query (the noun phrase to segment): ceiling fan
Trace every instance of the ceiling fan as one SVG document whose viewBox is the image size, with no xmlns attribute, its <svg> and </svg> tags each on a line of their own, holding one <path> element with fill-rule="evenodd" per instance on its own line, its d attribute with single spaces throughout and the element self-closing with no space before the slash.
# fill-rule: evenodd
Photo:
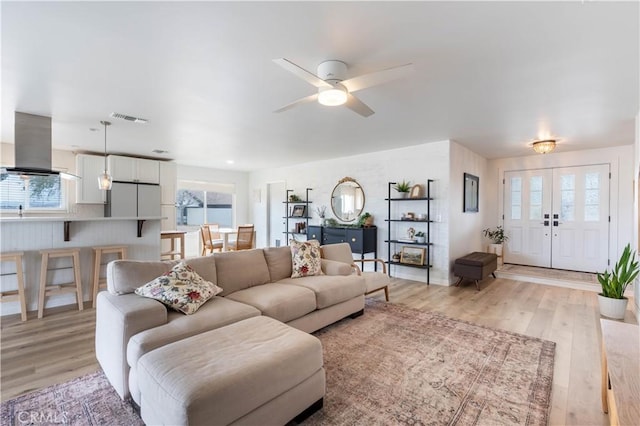
<svg viewBox="0 0 640 426">
<path fill-rule="evenodd" d="M 338 60 L 328 60 L 318 64 L 317 74 L 312 73 L 284 58 L 272 60 L 288 71 L 318 88 L 318 93 L 297 100 L 276 110 L 275 112 L 283 112 L 298 105 L 318 100 L 320 104 L 328 106 L 336 106 L 343 105 L 364 117 L 374 114 L 373 110 L 351 93 L 403 77 L 413 72 L 413 64 L 407 64 L 378 71 L 346 79 L 347 67 L 346 63 Z"/>
</svg>

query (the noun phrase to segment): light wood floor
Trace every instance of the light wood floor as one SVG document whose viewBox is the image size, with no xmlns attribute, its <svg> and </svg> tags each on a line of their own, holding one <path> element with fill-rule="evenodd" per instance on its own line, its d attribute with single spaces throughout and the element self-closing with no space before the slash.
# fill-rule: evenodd
<svg viewBox="0 0 640 426">
<path fill-rule="evenodd" d="M 445 287 L 395 279 L 391 288 L 391 302 L 422 310 L 435 311 L 454 318 L 550 340 L 556 342 L 556 351 L 550 425 L 607 425 L 609 420 L 600 407 L 600 330 L 596 293 L 509 280 L 489 278 L 481 283 L 482 291 L 476 291 L 472 282 L 458 287 Z M 2 401 L 20 394 L 86 374 L 98 368 L 94 353 L 95 309 L 81 311 L 56 308 L 39 321 L 32 312 L 27 323 L 21 323 L 18 316 L 3 318 L 1 326 L 0 377 Z M 634 315 L 629 308 L 624 322 L 637 323 Z"/>
</svg>

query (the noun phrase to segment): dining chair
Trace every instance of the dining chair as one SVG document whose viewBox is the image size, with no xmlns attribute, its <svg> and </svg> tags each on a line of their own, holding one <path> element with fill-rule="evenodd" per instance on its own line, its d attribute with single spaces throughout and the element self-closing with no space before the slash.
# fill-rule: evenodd
<svg viewBox="0 0 640 426">
<path fill-rule="evenodd" d="M 212 254 L 215 249 L 222 250 L 223 245 L 221 241 L 217 241 L 213 240 L 209 225 L 203 225 L 200 227 L 200 231 L 202 246 L 202 250 L 201 255 L 203 256 L 207 255 L 207 251 Z"/>
<path fill-rule="evenodd" d="M 238 227 L 237 236 L 236 241 L 229 242 L 228 247 L 229 250 L 242 250 L 251 249 L 253 246 L 254 229 L 254 225 L 244 225 Z"/>
<path fill-rule="evenodd" d="M 212 223 L 208 225 L 210 232 L 212 251 L 215 250 L 222 251 L 223 247 L 223 240 L 219 232 L 219 228 L 220 228 L 218 223 Z"/>
</svg>

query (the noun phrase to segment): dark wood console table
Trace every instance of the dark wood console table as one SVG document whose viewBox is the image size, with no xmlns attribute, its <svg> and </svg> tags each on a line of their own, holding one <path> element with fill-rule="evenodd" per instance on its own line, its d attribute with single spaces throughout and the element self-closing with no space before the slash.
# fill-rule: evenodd
<svg viewBox="0 0 640 426">
<path fill-rule="evenodd" d="M 359 254 L 363 260 L 365 255 L 372 252 L 377 259 L 377 227 L 360 228 L 352 227 L 343 227 L 309 226 L 307 233 L 307 240 L 316 239 L 322 244 L 332 244 L 346 242 L 351 246 L 352 253 Z M 373 266 L 377 271 L 377 266 Z"/>
</svg>

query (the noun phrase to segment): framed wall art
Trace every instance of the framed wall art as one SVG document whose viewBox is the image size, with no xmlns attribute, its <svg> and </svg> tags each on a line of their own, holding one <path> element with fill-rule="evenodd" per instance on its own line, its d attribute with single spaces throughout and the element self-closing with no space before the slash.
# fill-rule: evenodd
<svg viewBox="0 0 640 426">
<path fill-rule="evenodd" d="M 424 263 L 425 253 L 425 248 L 417 247 L 403 246 L 401 253 L 400 263 L 415 265 L 420 265 L 421 267 Z"/>
<path fill-rule="evenodd" d="M 466 173 L 464 173 L 464 185 L 463 212 L 479 212 L 479 177 Z"/>
</svg>

